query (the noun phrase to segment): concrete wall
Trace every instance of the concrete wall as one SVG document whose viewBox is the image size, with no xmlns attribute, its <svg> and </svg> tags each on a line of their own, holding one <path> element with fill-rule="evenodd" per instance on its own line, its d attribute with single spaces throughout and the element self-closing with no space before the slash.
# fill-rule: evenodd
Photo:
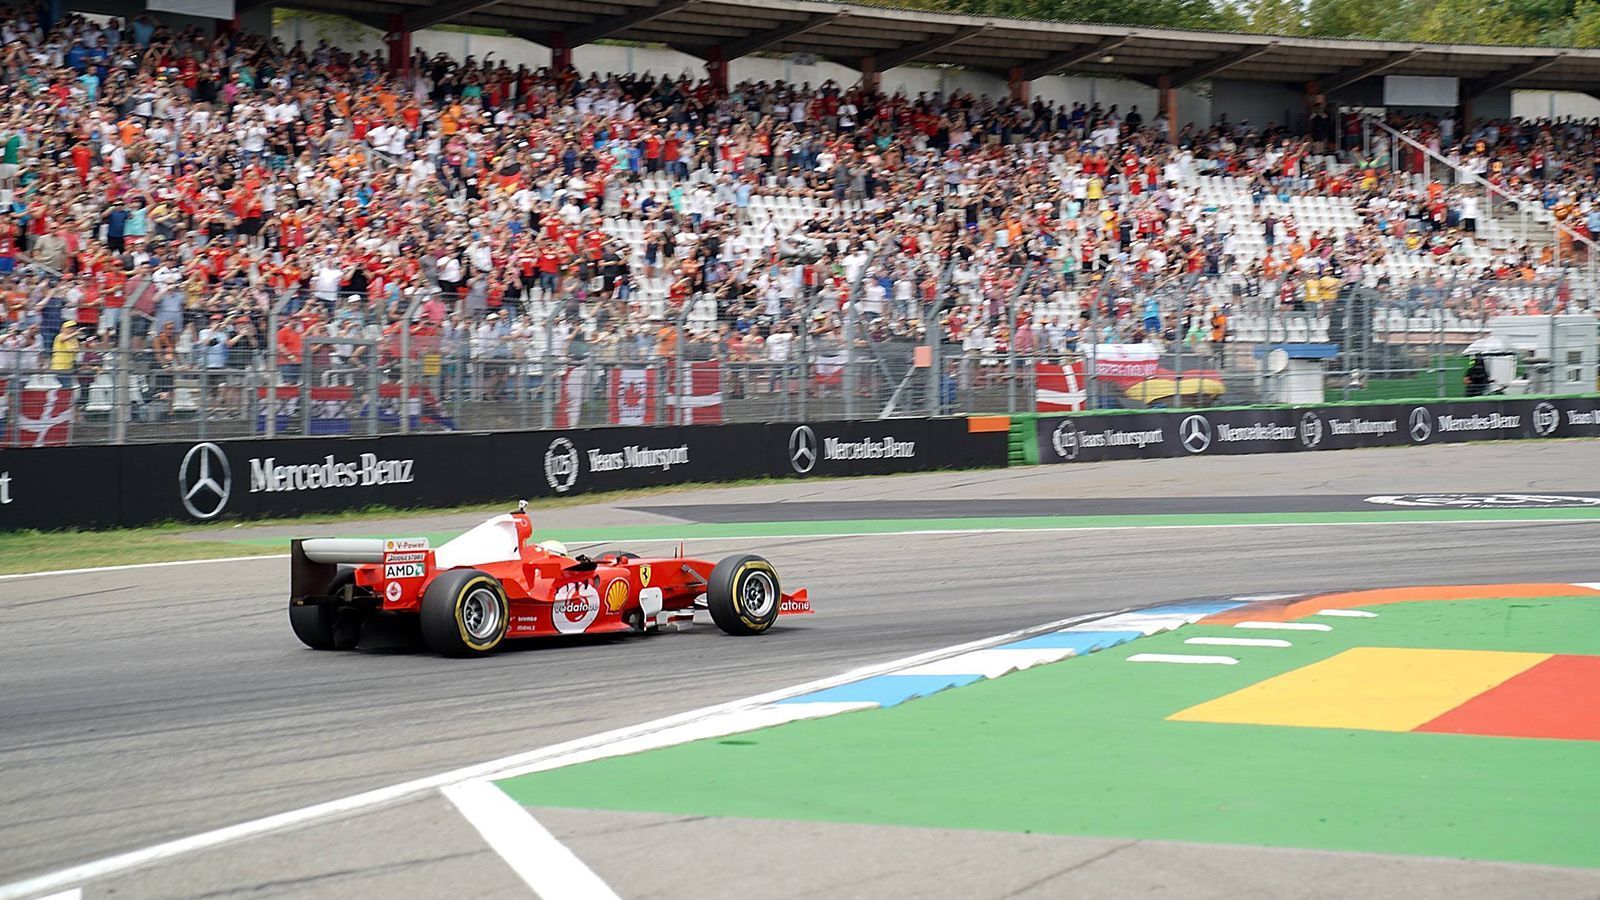
<svg viewBox="0 0 1600 900">
<path fill-rule="evenodd" d="M 1600 118 L 1600 98 L 1585 93 L 1542 91 L 1515 91 L 1511 100 L 1511 116 L 1525 119 L 1573 117 L 1583 119 Z"/>
<path fill-rule="evenodd" d="M 1229 122 L 1236 125 L 1246 121 L 1256 128 L 1264 128 L 1271 124 L 1297 126 L 1305 114 L 1304 94 L 1302 90 L 1281 83 L 1217 79 L 1212 82 L 1211 109 L 1216 117 L 1226 112 Z"/>
</svg>

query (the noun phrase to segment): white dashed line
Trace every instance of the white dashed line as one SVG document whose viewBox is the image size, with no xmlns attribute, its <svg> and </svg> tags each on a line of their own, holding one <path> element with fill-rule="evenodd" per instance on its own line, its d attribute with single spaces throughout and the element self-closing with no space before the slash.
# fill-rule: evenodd
<svg viewBox="0 0 1600 900">
<path fill-rule="evenodd" d="M 1247 621 L 1237 623 L 1232 627 L 1244 629 L 1262 629 L 1308 631 L 1327 632 L 1332 630 L 1331 626 L 1325 624 L 1294 622 Z"/>
<path fill-rule="evenodd" d="M 1236 665 L 1238 661 L 1236 658 L 1223 656 L 1149 653 L 1141 653 L 1128 656 L 1127 661 L 1132 662 L 1154 662 L 1163 663 Z"/>
<path fill-rule="evenodd" d="M 1277 639 L 1241 638 L 1217 637 L 1195 637 L 1185 640 L 1184 644 L 1201 645 L 1251 647 L 1265 647 L 1286 648 L 1292 646 L 1291 641 Z"/>
<path fill-rule="evenodd" d="M 1335 617 L 1356 618 L 1373 618 L 1378 617 L 1376 613 L 1358 610 L 1342 609 L 1325 609 L 1319 611 L 1316 615 Z"/>
</svg>

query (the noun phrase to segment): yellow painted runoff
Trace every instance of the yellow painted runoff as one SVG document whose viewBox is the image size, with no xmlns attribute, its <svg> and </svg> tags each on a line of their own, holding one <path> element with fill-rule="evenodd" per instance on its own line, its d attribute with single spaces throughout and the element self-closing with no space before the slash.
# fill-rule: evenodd
<svg viewBox="0 0 1600 900">
<path fill-rule="evenodd" d="M 1352 648 L 1319 662 L 1277 676 L 1168 716 L 1169 720 L 1395 731 L 1411 730 L 1550 657 L 1541 653 L 1388 648 Z"/>
</svg>

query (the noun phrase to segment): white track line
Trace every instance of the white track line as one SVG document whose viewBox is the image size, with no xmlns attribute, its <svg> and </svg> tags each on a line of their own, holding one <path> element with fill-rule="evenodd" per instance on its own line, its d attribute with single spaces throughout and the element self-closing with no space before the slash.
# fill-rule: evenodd
<svg viewBox="0 0 1600 900">
<path fill-rule="evenodd" d="M 1292 646 L 1290 641 L 1278 639 L 1251 638 L 1209 637 L 1194 637 L 1185 640 L 1184 644 L 1197 645 L 1286 648 Z"/>
<path fill-rule="evenodd" d="M 211 563 L 225 563 L 289 559 L 289 553 L 250 556 L 222 557 L 211 559 L 194 559 L 162 562 L 116 565 L 0 575 L 0 581 L 27 578 L 112 572 L 178 566 L 188 566 Z"/>
<path fill-rule="evenodd" d="M 1144 525 L 1022 528 L 1008 527 L 957 529 L 921 529 L 875 532 L 856 532 L 668 538 L 631 538 L 619 527 L 620 537 L 603 541 L 575 541 L 571 543 L 611 544 L 621 542 L 634 544 L 665 543 L 755 542 L 767 541 L 833 539 L 869 537 L 907 537 L 920 535 L 941 536 L 1080 532 L 1084 533 L 1165 530 L 1311 528 L 1360 527 L 1394 525 L 1499 525 L 1600 524 L 1600 518 L 1587 519 L 1439 520 L 1400 521 L 1251 523 L 1229 524 L 1200 523 L 1176 525 Z M 135 564 L 0 575 L 1 580 L 199 564 L 215 562 L 238 562 L 287 558 L 287 554 L 267 555 Z"/>
<path fill-rule="evenodd" d="M 613 890 L 566 846 L 562 844 L 523 807 L 490 782 L 475 781 L 443 787 L 441 792 L 473 826 L 499 856 L 544 900 L 621 900 Z"/>
<path fill-rule="evenodd" d="M 169 841 L 107 857 L 0 886 L 0 900 L 21 900 L 216 846 L 392 803 L 422 793 L 462 782 L 504 777 L 637 751 L 646 738 L 730 713 L 745 713 L 774 702 L 963 653 L 1029 637 L 1126 611 L 1122 610 L 1073 617 L 863 667 L 829 677 L 513 755 Z M 796 710 L 833 704 L 793 704 Z"/>
<path fill-rule="evenodd" d="M 1238 622 L 1232 627 L 1246 629 L 1265 629 L 1326 632 L 1332 630 L 1332 626 L 1316 623 L 1286 622 L 1254 621 Z"/>
<path fill-rule="evenodd" d="M 1139 653 L 1127 657 L 1127 661 L 1134 662 L 1168 663 L 1185 664 L 1204 664 L 1235 665 L 1239 661 L 1235 658 L 1225 656 L 1148 653 Z"/>
<path fill-rule="evenodd" d="M 1335 617 L 1358 618 L 1373 618 L 1378 617 L 1376 613 L 1358 610 L 1342 609 L 1325 609 L 1317 612 L 1315 615 Z"/>
</svg>

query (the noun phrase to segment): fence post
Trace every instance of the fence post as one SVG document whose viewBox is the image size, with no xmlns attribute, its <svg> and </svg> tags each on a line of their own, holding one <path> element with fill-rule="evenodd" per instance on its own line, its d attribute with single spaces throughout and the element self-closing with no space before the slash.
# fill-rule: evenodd
<svg viewBox="0 0 1600 900">
<path fill-rule="evenodd" d="M 308 341 L 303 343 L 302 360 L 302 369 L 299 388 L 299 410 L 301 422 L 300 432 L 302 436 L 309 436 L 310 422 L 310 385 L 312 374 L 312 350 L 317 346 Z"/>
<path fill-rule="evenodd" d="M 113 405 L 113 419 L 114 427 L 113 442 L 120 445 L 127 442 L 130 394 L 129 385 L 131 362 L 131 337 L 133 317 L 139 313 L 132 305 L 123 308 L 118 331 L 118 346 L 116 354 L 116 369 Z"/>
<path fill-rule="evenodd" d="M 282 300 L 272 302 L 268 310 L 267 326 L 268 334 L 265 336 L 269 346 L 267 359 L 268 367 L 265 379 L 267 391 L 263 414 L 263 435 L 269 439 L 276 437 L 276 424 L 278 405 L 277 395 L 279 362 L 278 349 L 279 314 L 282 304 Z M 304 364 L 302 360 L 302 378 L 304 370 Z"/>
<path fill-rule="evenodd" d="M 399 358 L 400 374 L 400 413 L 399 430 L 402 435 L 410 432 L 410 409 L 412 385 L 412 379 L 410 363 L 412 347 L 408 309 L 407 313 L 403 313 L 399 324 L 400 350 Z"/>
<path fill-rule="evenodd" d="M 938 416 L 944 412 L 943 393 L 944 377 L 942 355 L 942 329 L 939 322 L 939 314 L 942 308 L 942 301 L 950 287 L 956 263 L 953 257 L 936 283 L 933 297 L 929 299 L 928 312 L 924 320 L 925 336 L 931 347 L 930 388 L 929 406 L 931 415 Z"/>
<path fill-rule="evenodd" d="M 1445 399 L 1445 309 L 1435 303 L 1434 310 L 1434 365 L 1434 396 L 1441 400 Z"/>
<path fill-rule="evenodd" d="M 554 316 L 547 307 L 543 325 L 545 337 L 542 386 L 544 387 L 543 408 L 543 425 L 547 430 L 554 427 L 555 405 L 558 401 L 561 388 L 561 379 L 555 368 L 554 341 L 554 330 L 551 320 Z"/>
<path fill-rule="evenodd" d="M 1005 377 L 1007 386 L 1007 413 L 1016 413 L 1017 401 L 1016 380 L 1018 376 L 1016 346 L 1020 304 L 1033 272 L 1033 266 L 1031 262 L 1022 266 L 1017 285 L 1008 299 L 1007 306 L 1009 335 Z"/>
<path fill-rule="evenodd" d="M 814 307 L 815 291 L 805 295 L 803 312 L 800 318 L 798 387 L 797 404 L 798 418 L 803 422 L 807 417 L 808 370 L 812 364 L 810 356 L 810 327 L 811 315 Z"/>
<path fill-rule="evenodd" d="M 857 377 L 854 371 L 855 356 L 854 352 L 855 334 L 858 313 L 856 308 L 859 297 L 857 291 L 860 283 L 859 278 L 850 285 L 844 307 L 842 327 L 844 368 L 841 381 L 841 387 L 844 394 L 844 418 L 850 420 L 856 419 L 855 398 L 857 383 Z"/>
<path fill-rule="evenodd" d="M 379 405 L 381 401 L 380 376 L 378 361 L 380 346 L 379 341 L 374 341 L 369 348 L 370 352 L 367 359 L 366 387 L 367 395 L 367 434 L 374 437 L 380 433 Z M 404 398 L 402 398 L 402 408 L 400 414 L 402 420 L 406 418 L 403 406 Z"/>
<path fill-rule="evenodd" d="M 202 350 L 199 374 L 200 392 L 198 414 L 198 438 L 203 441 L 208 438 L 208 423 L 211 413 L 211 381 L 210 370 L 206 365 L 205 355 Z"/>
</svg>

